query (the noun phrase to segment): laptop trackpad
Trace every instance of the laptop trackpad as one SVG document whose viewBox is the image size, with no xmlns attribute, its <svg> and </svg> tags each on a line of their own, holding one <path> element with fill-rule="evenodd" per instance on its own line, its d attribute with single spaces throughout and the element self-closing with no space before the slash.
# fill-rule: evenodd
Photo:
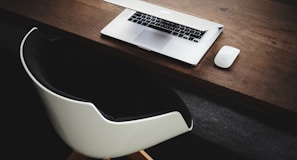
<svg viewBox="0 0 297 160">
<path fill-rule="evenodd" d="M 135 39 L 138 43 L 142 44 L 147 47 L 153 47 L 151 48 L 161 49 L 169 42 L 171 38 L 168 34 L 160 32 L 158 32 L 147 30 L 146 29 L 142 31 Z M 141 47 L 143 47 L 142 45 Z"/>
</svg>

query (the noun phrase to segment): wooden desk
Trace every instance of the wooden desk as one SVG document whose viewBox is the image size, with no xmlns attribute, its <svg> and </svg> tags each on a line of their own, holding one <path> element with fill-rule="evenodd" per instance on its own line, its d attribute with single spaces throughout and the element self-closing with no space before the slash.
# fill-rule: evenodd
<svg viewBox="0 0 297 160">
<path fill-rule="evenodd" d="M 224 24 L 225 28 L 222 34 L 210 49 L 202 60 L 198 65 L 193 67 L 159 55 L 151 53 L 128 44 L 100 35 L 100 30 L 118 14 L 124 9 L 99 0 L 1 0 L 0 5 L 2 9 L 67 32 L 75 37 L 95 46 L 99 49 L 105 49 L 111 54 L 144 66 L 150 69 L 175 78 L 194 86 L 201 87 L 210 91 L 245 103 L 256 108 L 263 109 L 273 112 L 285 113 L 288 115 L 296 116 L 297 110 L 297 7 L 296 2 L 288 0 L 252 0 L 248 2 L 243 0 L 225 0 L 215 1 L 193 0 L 164 0 L 160 1 L 156 0 L 147 0 L 147 1 L 165 6 L 180 11 Z M 213 62 L 216 52 L 224 45 L 230 45 L 241 49 L 241 53 L 232 68 L 227 70 L 223 70 L 215 67 Z"/>
</svg>

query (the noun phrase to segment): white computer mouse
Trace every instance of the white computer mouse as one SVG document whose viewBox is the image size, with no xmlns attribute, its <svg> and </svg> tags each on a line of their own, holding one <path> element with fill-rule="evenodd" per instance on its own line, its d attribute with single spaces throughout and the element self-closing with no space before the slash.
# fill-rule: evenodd
<svg viewBox="0 0 297 160">
<path fill-rule="evenodd" d="M 231 67 L 231 66 L 235 60 L 238 56 L 240 52 L 241 51 L 237 48 L 230 46 L 226 46 L 226 45 L 224 46 L 219 50 L 214 59 L 214 61 L 215 65 L 221 68 L 227 68 Z"/>
</svg>

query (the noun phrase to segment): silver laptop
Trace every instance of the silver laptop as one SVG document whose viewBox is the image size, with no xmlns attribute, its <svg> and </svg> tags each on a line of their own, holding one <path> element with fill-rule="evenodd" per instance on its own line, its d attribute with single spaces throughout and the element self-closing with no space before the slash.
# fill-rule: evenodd
<svg viewBox="0 0 297 160">
<path fill-rule="evenodd" d="M 150 51 L 152 51 L 171 58 L 193 65 L 197 65 L 217 38 L 221 33 L 224 27 L 223 25 L 176 11 L 169 9 L 140 0 L 103 0 L 105 1 L 126 8 L 115 18 L 101 30 L 102 34 L 124 41 Z"/>
</svg>

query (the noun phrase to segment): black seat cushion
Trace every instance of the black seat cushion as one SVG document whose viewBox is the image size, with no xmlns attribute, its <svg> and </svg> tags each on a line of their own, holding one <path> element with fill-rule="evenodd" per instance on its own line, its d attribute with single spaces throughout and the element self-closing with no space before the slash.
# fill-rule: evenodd
<svg viewBox="0 0 297 160">
<path fill-rule="evenodd" d="M 183 116 L 189 126 L 191 125 L 191 116 L 187 107 L 178 95 L 150 72 L 139 66 L 130 64 L 108 56 L 90 48 L 64 39 L 54 41 L 50 41 L 38 31 L 35 31 L 29 38 L 25 54 L 26 60 L 33 73 L 42 83 L 56 92 L 65 96 L 94 103 L 99 110 L 109 119 L 115 121 L 121 121 L 130 120 L 152 116 L 172 111 L 179 111 Z M 27 54 L 33 53 L 31 56 Z"/>
</svg>

